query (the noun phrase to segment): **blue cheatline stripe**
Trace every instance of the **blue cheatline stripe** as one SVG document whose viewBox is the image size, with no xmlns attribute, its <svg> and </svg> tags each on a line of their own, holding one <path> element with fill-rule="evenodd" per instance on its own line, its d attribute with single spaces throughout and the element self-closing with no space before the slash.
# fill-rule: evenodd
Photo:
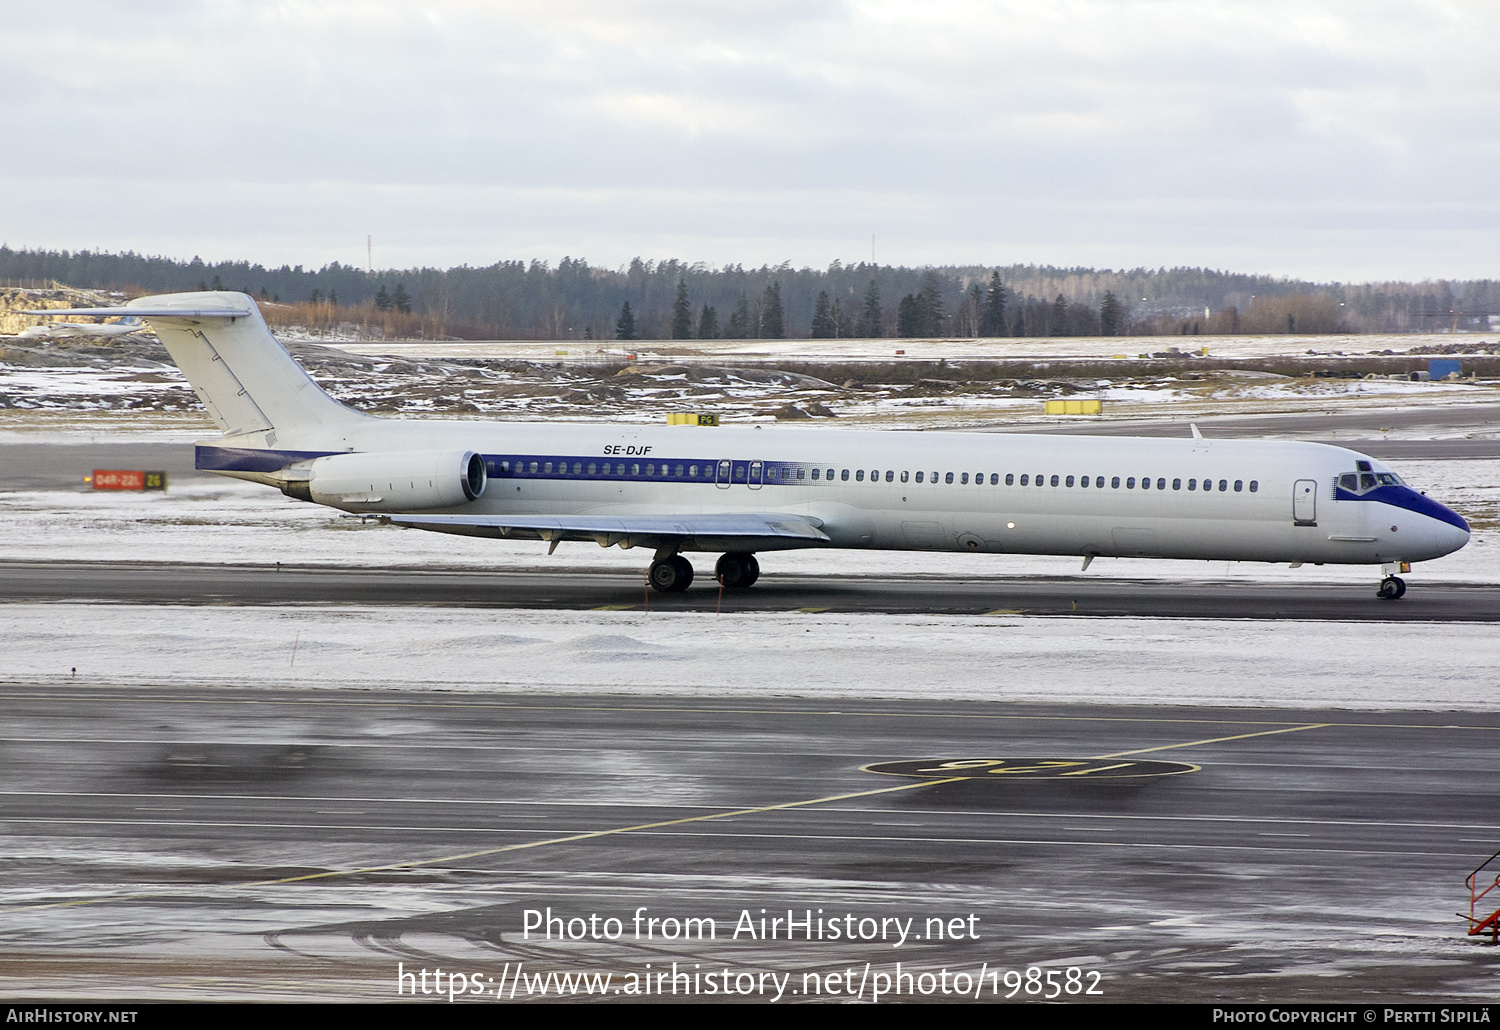
<svg viewBox="0 0 1500 1030">
<path fill-rule="evenodd" d="M 1408 487 L 1387 485 L 1378 487 L 1362 494 L 1353 493 L 1341 487 L 1336 488 L 1337 500 L 1372 501 L 1384 503 L 1407 510 L 1447 523 L 1467 532 L 1471 530 L 1466 521 L 1451 509 Z"/>
<path fill-rule="evenodd" d="M 769 485 L 809 484 L 810 463 L 713 458 L 666 458 L 651 456 L 618 456 L 539 454 L 486 454 L 485 458 L 490 476 L 494 478 L 517 478 L 559 481 L 618 481 L 707 483 L 722 482 L 741 484 L 753 482 Z M 760 466 L 758 478 L 752 466 Z"/>
<path fill-rule="evenodd" d="M 275 472 L 292 463 L 343 452 L 317 451 L 303 451 L 225 447 L 206 445 L 198 445 L 195 450 L 195 469 L 209 471 Z"/>
</svg>

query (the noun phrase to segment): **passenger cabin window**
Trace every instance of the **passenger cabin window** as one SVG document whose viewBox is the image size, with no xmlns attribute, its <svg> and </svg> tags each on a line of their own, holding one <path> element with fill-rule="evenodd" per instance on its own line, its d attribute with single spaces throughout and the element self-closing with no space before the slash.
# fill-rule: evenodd
<svg viewBox="0 0 1500 1030">
<path fill-rule="evenodd" d="M 904 483 L 908 482 L 909 475 L 908 471 L 903 470 L 900 475 L 900 481 Z"/>
<path fill-rule="evenodd" d="M 855 478 L 856 482 L 863 482 L 864 478 L 864 470 L 860 469 L 855 471 Z"/>
<path fill-rule="evenodd" d="M 850 477 L 850 472 L 847 468 L 841 471 L 840 476 L 841 481 L 848 481 Z"/>
<path fill-rule="evenodd" d="M 1050 481 L 1051 486 L 1056 487 L 1059 485 L 1059 475 L 1052 475 Z M 1071 476 L 1070 478 L 1069 485 L 1071 485 Z"/>
<path fill-rule="evenodd" d="M 1014 484 L 1014 474 L 1006 474 L 1005 479 L 1005 485 L 1009 486 Z M 1023 486 L 1024 484 L 1024 476 L 1023 478 Z"/>
<path fill-rule="evenodd" d="M 1120 477 L 1117 476 L 1112 478 L 1111 483 L 1111 488 L 1117 489 L 1120 487 L 1121 483 Z"/>
<path fill-rule="evenodd" d="M 1181 479 L 1174 479 L 1172 483 L 1172 488 L 1175 490 L 1180 490 L 1182 483 Z"/>
<path fill-rule="evenodd" d="M 1250 493 L 1251 491 L 1253 493 L 1258 491 L 1258 481 L 1251 480 L 1249 484 Z"/>
<path fill-rule="evenodd" d="M 884 477 L 886 482 L 892 482 L 894 479 L 894 470 L 887 470 Z"/>
<path fill-rule="evenodd" d="M 954 481 L 954 473 L 948 472 L 943 479 L 946 484 L 952 484 Z"/>
<path fill-rule="evenodd" d="M 969 481 L 969 474 L 965 472 L 960 475 L 960 484 L 967 485 Z M 951 473 L 950 475 L 950 482 L 951 480 Z"/>
</svg>

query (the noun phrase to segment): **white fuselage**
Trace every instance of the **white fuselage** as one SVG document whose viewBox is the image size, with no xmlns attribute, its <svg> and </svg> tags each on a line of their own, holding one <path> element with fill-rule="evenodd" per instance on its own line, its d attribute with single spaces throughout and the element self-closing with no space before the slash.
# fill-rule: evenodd
<svg viewBox="0 0 1500 1030">
<path fill-rule="evenodd" d="M 344 426 L 307 427 L 270 445 L 281 455 L 464 449 L 483 454 L 491 476 L 481 496 L 467 503 L 433 511 L 478 515 L 782 513 L 816 518 L 835 547 L 1368 564 L 1432 559 L 1464 546 L 1470 534 L 1460 518 L 1402 485 L 1398 502 L 1340 496 L 1336 480 L 1363 462 L 1377 473 L 1390 473 L 1384 465 L 1354 451 L 1320 444 L 1272 441 L 1051 436 L 938 432 L 847 431 L 779 426 L 683 427 L 404 420 L 368 420 Z M 381 511 L 380 503 L 336 505 L 350 511 Z M 809 546 L 792 541 L 767 546 Z"/>
</svg>

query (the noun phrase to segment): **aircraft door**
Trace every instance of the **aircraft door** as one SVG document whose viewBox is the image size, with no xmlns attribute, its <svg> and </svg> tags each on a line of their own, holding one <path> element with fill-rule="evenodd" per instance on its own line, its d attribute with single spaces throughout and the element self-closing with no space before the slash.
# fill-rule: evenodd
<svg viewBox="0 0 1500 1030">
<path fill-rule="evenodd" d="M 1298 525 L 1316 525 L 1316 505 L 1317 481 L 1308 479 L 1300 479 L 1294 485 L 1293 508 L 1294 523 Z"/>
<path fill-rule="evenodd" d="M 718 488 L 723 489 L 728 489 L 733 480 L 734 463 L 729 459 L 717 461 L 715 481 Z"/>
<path fill-rule="evenodd" d="M 757 460 L 749 462 L 749 467 L 748 486 L 753 490 L 760 489 L 763 483 L 763 478 L 764 470 L 762 461 Z"/>
</svg>

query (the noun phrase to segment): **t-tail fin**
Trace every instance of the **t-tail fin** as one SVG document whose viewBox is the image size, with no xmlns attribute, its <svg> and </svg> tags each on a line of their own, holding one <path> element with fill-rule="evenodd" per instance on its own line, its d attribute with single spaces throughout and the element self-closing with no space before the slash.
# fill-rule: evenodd
<svg viewBox="0 0 1500 1030">
<path fill-rule="evenodd" d="M 221 430 L 228 436 L 303 426 L 344 424 L 369 417 L 342 404 L 324 392 L 271 334 L 254 300 L 245 294 L 226 292 L 199 292 L 142 297 L 117 308 L 77 309 L 50 309 L 36 314 L 73 316 L 86 315 L 140 316 L 150 324 Z"/>
</svg>

